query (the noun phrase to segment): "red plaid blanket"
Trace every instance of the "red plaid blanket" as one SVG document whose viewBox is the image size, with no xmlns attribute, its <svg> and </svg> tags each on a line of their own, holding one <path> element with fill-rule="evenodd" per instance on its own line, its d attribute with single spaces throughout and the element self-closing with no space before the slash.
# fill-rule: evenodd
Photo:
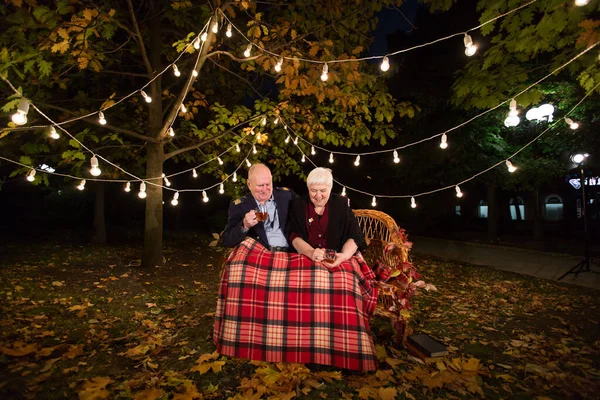
<svg viewBox="0 0 600 400">
<path fill-rule="evenodd" d="M 329 269 L 300 254 L 270 251 L 253 239 L 247 238 L 232 251 L 226 263 L 221 280 L 218 298 L 213 339 L 219 353 L 230 356 L 270 362 L 315 363 L 356 370 L 375 370 L 377 366 L 375 348 L 369 330 L 369 320 L 373 313 L 376 305 L 378 289 L 374 282 L 375 275 L 360 256 L 356 256 L 335 268 Z"/>
</svg>

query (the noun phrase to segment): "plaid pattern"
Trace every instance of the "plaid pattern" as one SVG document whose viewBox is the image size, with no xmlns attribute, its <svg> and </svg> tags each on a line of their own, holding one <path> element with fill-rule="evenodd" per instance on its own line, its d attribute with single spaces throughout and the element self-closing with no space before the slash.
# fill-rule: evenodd
<svg viewBox="0 0 600 400">
<path fill-rule="evenodd" d="M 225 265 L 219 290 L 213 338 L 219 353 L 234 357 L 271 362 L 312 363 L 328 365 L 355 370 L 375 370 L 377 366 L 375 348 L 369 330 L 369 320 L 376 306 L 378 288 L 374 283 L 375 275 L 359 255 L 332 269 L 314 263 L 307 257 L 295 253 L 271 252 L 252 238 L 247 238 L 232 251 Z"/>
</svg>

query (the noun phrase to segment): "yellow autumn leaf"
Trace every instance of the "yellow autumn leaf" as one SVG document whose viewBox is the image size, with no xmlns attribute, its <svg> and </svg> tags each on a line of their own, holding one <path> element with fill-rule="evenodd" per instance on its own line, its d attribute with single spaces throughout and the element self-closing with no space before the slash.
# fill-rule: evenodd
<svg viewBox="0 0 600 400">
<path fill-rule="evenodd" d="M 109 393 L 106 389 L 106 386 L 113 382 L 110 378 L 106 377 L 96 377 L 86 381 L 82 385 L 82 390 L 78 392 L 79 400 L 94 400 L 105 399 L 109 397 Z"/>
<path fill-rule="evenodd" d="M 212 352 L 214 353 L 210 353 L 202 354 L 196 362 L 199 364 L 203 363 L 206 361 L 215 359 L 219 357 L 221 355 L 216 351 Z"/>
<path fill-rule="evenodd" d="M 109 16 L 112 17 L 114 16 L 116 12 L 115 9 L 111 9 L 108 13 Z"/>
<path fill-rule="evenodd" d="M 134 400 L 155 400 L 165 395 L 165 393 L 162 389 L 154 388 L 149 388 L 147 389 L 134 395 Z"/>
<path fill-rule="evenodd" d="M 462 364 L 462 368 L 464 371 L 475 372 L 479 370 L 480 364 L 480 360 L 475 358 L 470 358 L 467 362 L 463 362 Z"/>
<path fill-rule="evenodd" d="M 31 344 L 20 346 L 16 346 L 13 348 L 0 347 L 0 352 L 3 354 L 16 357 L 24 356 L 28 355 L 37 351 L 37 343 L 31 343 Z"/>
<path fill-rule="evenodd" d="M 67 41 L 63 41 L 61 42 L 55 43 L 51 48 L 51 52 L 55 52 L 54 53 L 58 52 L 62 54 L 66 52 L 68 50 L 69 46 L 69 42 Z"/>
<path fill-rule="evenodd" d="M 394 400 L 398 394 L 398 390 L 397 389 L 392 387 L 387 387 L 389 388 L 379 388 L 379 397 L 383 400 Z"/>
<path fill-rule="evenodd" d="M 83 15 L 85 19 L 86 20 L 91 21 L 92 18 L 98 15 L 98 13 L 96 10 L 92 9 L 86 9 L 83 11 Z"/>
<path fill-rule="evenodd" d="M 69 34 L 67 30 L 61 27 L 56 32 L 58 35 L 59 36 L 64 39 L 67 40 L 69 39 Z"/>
</svg>

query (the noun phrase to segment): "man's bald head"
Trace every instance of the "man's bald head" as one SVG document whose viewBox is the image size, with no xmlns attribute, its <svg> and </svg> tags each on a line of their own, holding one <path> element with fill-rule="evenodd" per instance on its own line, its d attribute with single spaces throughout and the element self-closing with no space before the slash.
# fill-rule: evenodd
<svg viewBox="0 0 600 400">
<path fill-rule="evenodd" d="M 270 169 L 265 164 L 253 164 L 250 168 L 248 172 L 247 184 L 253 196 L 259 203 L 263 203 L 270 199 L 272 195 L 273 186 L 272 185 L 272 177 Z"/>
</svg>

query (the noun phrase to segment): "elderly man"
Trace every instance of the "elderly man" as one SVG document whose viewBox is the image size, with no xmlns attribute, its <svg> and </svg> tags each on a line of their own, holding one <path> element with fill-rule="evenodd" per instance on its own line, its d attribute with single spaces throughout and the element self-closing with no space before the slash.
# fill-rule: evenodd
<svg viewBox="0 0 600 400">
<path fill-rule="evenodd" d="M 254 164 L 249 168 L 247 184 L 251 193 L 231 202 L 228 212 L 228 222 L 222 237 L 223 245 L 233 247 L 239 244 L 248 236 L 252 237 L 258 241 L 267 248 L 273 251 L 288 251 L 289 246 L 285 233 L 285 225 L 287 220 L 290 201 L 297 196 L 287 188 L 273 188 L 271 171 L 265 164 Z M 264 215 L 267 219 L 262 221 Z M 256 212 L 260 211 L 262 215 Z"/>
</svg>

